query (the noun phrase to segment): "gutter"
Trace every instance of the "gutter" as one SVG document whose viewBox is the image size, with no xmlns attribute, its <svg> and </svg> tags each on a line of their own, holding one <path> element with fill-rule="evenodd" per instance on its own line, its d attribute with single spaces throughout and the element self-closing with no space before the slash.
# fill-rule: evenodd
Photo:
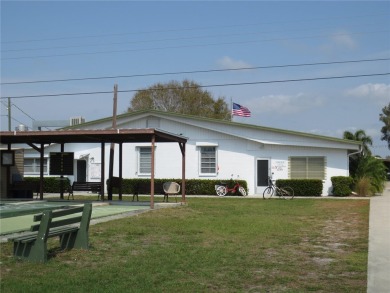
<svg viewBox="0 0 390 293">
<path fill-rule="evenodd" d="M 351 155 L 359 154 L 363 152 L 363 148 L 361 144 L 359 147 L 359 151 L 348 154 L 348 157 L 353 156 Z"/>
</svg>

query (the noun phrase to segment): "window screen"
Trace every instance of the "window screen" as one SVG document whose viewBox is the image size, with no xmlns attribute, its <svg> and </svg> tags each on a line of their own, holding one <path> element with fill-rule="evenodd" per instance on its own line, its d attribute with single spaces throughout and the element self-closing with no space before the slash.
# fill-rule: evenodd
<svg viewBox="0 0 390 293">
<path fill-rule="evenodd" d="M 139 150 L 139 173 L 142 174 L 151 174 L 151 151 L 152 151 L 151 147 L 140 147 Z"/>
<path fill-rule="evenodd" d="M 200 150 L 200 173 L 203 174 L 215 174 L 216 172 L 216 147 L 212 147 L 208 146 L 206 147 L 201 147 Z"/>
<path fill-rule="evenodd" d="M 24 158 L 24 172 L 27 174 L 40 174 L 40 159 L 38 158 Z M 47 159 L 45 158 L 43 162 L 43 171 L 46 175 L 47 171 Z"/>
</svg>

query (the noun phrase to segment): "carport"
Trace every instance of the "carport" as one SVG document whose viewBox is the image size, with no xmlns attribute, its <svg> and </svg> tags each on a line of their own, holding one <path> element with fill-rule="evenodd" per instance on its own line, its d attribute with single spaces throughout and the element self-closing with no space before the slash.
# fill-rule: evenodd
<svg viewBox="0 0 390 293">
<path fill-rule="evenodd" d="M 16 144 L 26 144 L 40 153 L 40 199 L 43 200 L 43 179 L 44 175 L 43 168 L 44 151 L 45 145 L 49 145 L 55 143 L 61 145 L 61 152 L 64 152 L 66 143 L 101 143 L 101 197 L 104 201 L 105 171 L 105 144 L 110 143 L 119 144 L 119 178 L 122 179 L 122 163 L 123 143 L 146 143 L 150 142 L 152 151 L 151 156 L 151 192 L 150 207 L 154 209 L 154 178 L 155 168 L 154 164 L 155 148 L 155 143 L 178 143 L 182 156 L 182 184 L 181 188 L 182 196 L 182 202 L 185 202 L 185 149 L 187 138 L 160 130 L 149 128 L 145 129 L 119 129 L 97 130 L 66 130 L 44 131 L 0 131 L 0 143 L 7 147 L 8 154 L 12 154 L 12 147 Z M 7 166 L 7 190 L 10 183 L 10 166 Z M 119 198 L 122 199 L 122 191 L 119 187 Z M 108 193 L 108 200 L 112 200 L 112 193 Z M 62 199 L 64 194 L 61 194 Z"/>
</svg>

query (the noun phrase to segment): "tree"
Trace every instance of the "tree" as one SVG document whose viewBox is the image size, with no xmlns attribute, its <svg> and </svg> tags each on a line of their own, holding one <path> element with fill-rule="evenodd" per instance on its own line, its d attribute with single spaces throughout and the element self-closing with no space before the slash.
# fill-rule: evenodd
<svg viewBox="0 0 390 293">
<path fill-rule="evenodd" d="M 175 81 L 171 81 L 167 83 L 157 83 L 146 89 L 140 90 L 135 94 L 130 103 L 129 112 L 140 110 L 151 109 L 169 112 L 174 112 L 184 114 L 188 114 L 205 117 L 221 119 L 227 120 L 231 120 L 231 116 L 230 109 L 222 96 L 215 100 L 214 99 L 209 91 L 202 89 L 200 85 L 192 81 L 185 80 L 181 82 Z"/>
<path fill-rule="evenodd" d="M 362 144 L 362 154 L 361 152 L 360 156 L 370 156 L 371 154 L 371 150 L 370 152 L 369 146 L 373 146 L 372 145 L 373 142 L 371 137 L 366 135 L 365 131 L 360 129 L 353 133 L 349 131 L 344 131 L 343 136 L 344 139 L 352 140 L 361 142 Z"/>
<path fill-rule="evenodd" d="M 381 130 L 382 134 L 381 140 L 386 141 L 387 141 L 389 150 L 390 148 L 390 101 L 389 104 L 382 109 L 382 113 L 378 116 L 380 116 L 379 120 L 381 121 L 385 124 L 382 128 Z"/>
<path fill-rule="evenodd" d="M 384 163 L 380 160 L 372 156 L 370 151 L 369 146 L 372 146 L 372 138 L 366 135 L 365 131 L 360 129 L 353 133 L 348 131 L 344 131 L 343 138 L 351 140 L 358 141 L 362 143 L 362 153 L 350 157 L 349 166 L 350 173 L 356 185 L 361 181 L 368 179 L 368 188 L 371 194 L 383 191 L 384 183 L 386 176 L 385 167 Z"/>
<path fill-rule="evenodd" d="M 344 131 L 343 136 L 344 139 L 352 140 L 361 142 L 362 144 L 362 152 L 349 157 L 349 171 L 351 176 L 354 177 L 358 168 L 359 164 L 363 157 L 367 156 L 371 156 L 371 152 L 368 145 L 372 145 L 372 139 L 371 137 L 366 135 L 364 130 L 359 129 L 354 133 L 353 133 L 349 131 Z"/>
</svg>

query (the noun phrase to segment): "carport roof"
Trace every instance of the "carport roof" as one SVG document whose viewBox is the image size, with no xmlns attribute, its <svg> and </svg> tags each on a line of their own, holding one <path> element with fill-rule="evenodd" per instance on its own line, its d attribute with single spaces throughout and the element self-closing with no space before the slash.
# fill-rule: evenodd
<svg viewBox="0 0 390 293">
<path fill-rule="evenodd" d="M 187 138 L 186 137 L 151 128 L 144 129 L 116 129 L 94 130 L 67 130 L 41 131 L 0 131 L 0 144 L 31 144 L 72 143 L 128 143 L 151 142 L 153 135 L 155 138 L 155 142 L 170 142 L 187 143 Z"/>
</svg>

